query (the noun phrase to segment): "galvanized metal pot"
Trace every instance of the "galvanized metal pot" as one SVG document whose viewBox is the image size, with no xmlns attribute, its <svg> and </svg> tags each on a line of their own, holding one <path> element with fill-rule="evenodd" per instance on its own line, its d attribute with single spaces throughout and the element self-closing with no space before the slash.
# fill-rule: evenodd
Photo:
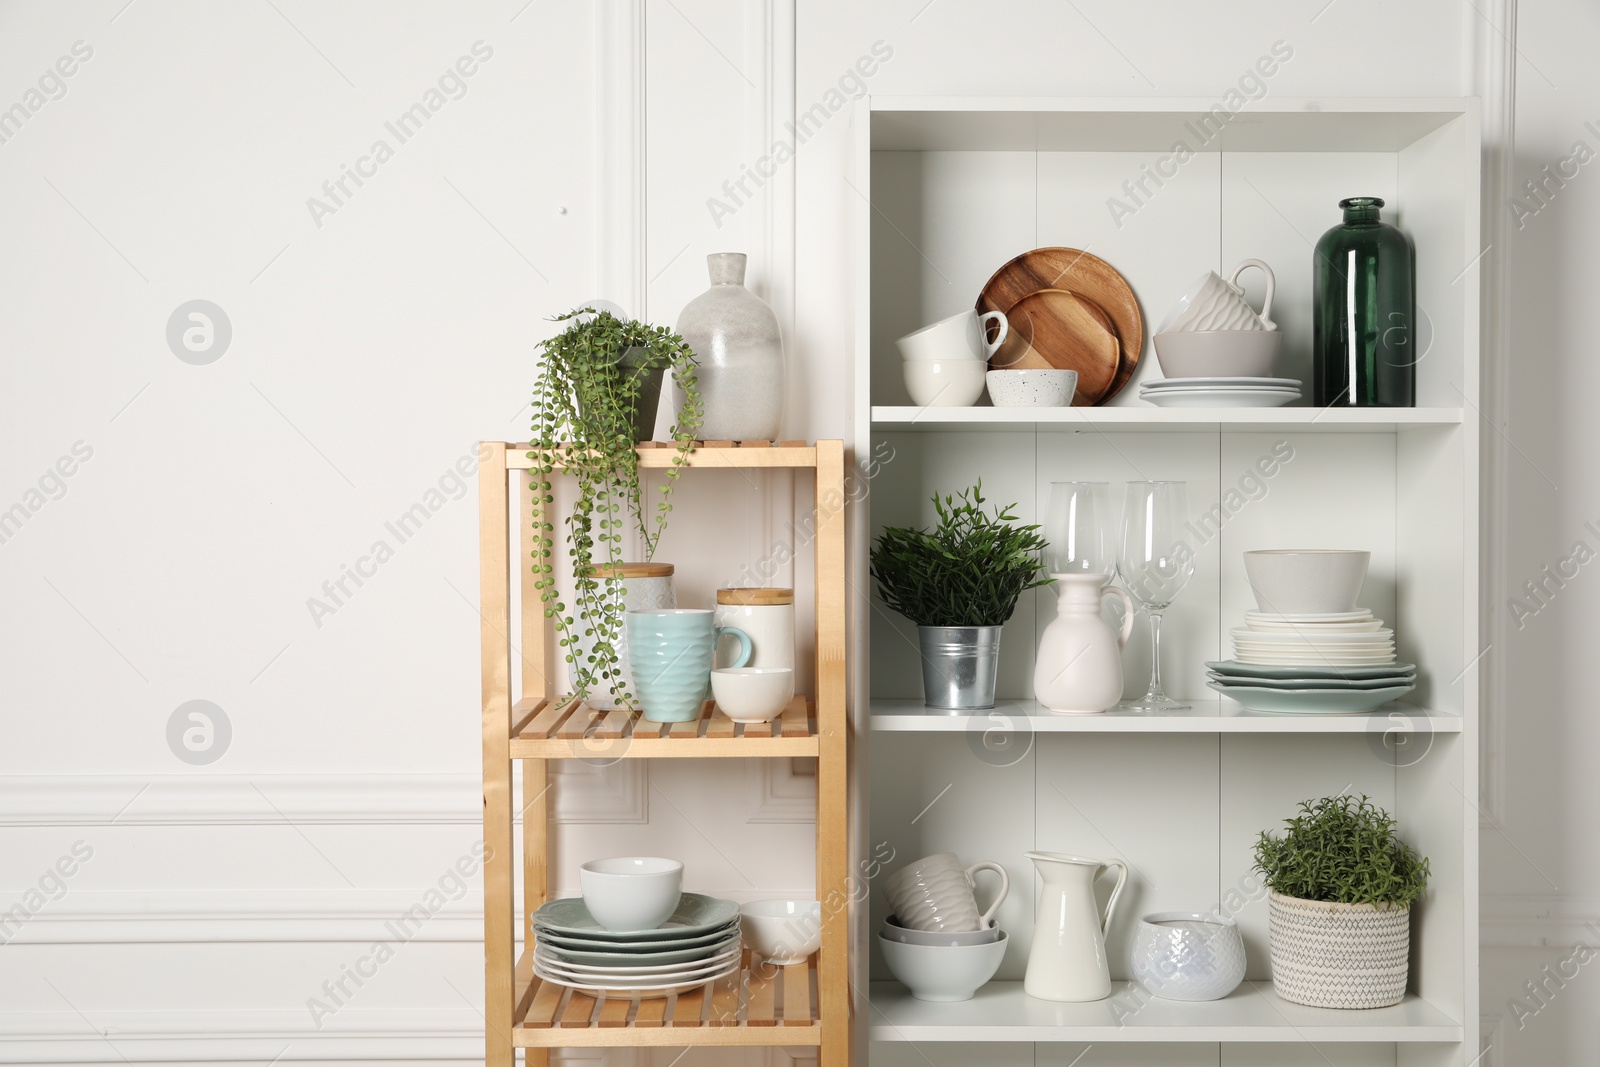
<svg viewBox="0 0 1600 1067">
<path fill-rule="evenodd" d="M 929 707 L 952 710 L 976 710 L 994 707 L 999 654 L 1002 626 L 950 627 L 918 626 L 925 701 Z"/>
</svg>

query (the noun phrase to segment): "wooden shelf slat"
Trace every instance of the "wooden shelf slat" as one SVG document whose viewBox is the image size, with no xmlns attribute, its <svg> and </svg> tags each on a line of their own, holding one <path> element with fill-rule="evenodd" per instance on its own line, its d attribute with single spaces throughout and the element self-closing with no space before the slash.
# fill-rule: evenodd
<svg viewBox="0 0 1600 1067">
<path fill-rule="evenodd" d="M 710 1015 L 709 1024 L 712 1028 L 735 1027 L 740 1025 L 740 994 L 743 971 L 738 974 L 731 975 L 719 980 L 715 984 Z"/>
<path fill-rule="evenodd" d="M 720 708 L 713 708 L 705 737 L 715 739 L 726 739 L 734 737 L 736 724 L 723 713 Z"/>
<path fill-rule="evenodd" d="M 555 732 L 555 736 L 562 740 L 581 740 L 587 736 L 591 723 L 604 714 L 585 703 L 580 702 L 572 713 Z"/>
<path fill-rule="evenodd" d="M 532 1002 L 522 1025 L 538 1028 L 547 1028 L 552 1026 L 556 1011 L 563 993 L 562 987 L 535 979 L 537 986 Z"/>
<path fill-rule="evenodd" d="M 677 1027 L 701 1027 L 706 990 L 705 985 L 677 994 L 672 1026 Z"/>
<path fill-rule="evenodd" d="M 783 970 L 783 1007 L 785 1027 L 810 1025 L 813 1018 L 811 1007 L 811 983 L 809 961 L 785 966 Z"/>
<path fill-rule="evenodd" d="M 666 998 L 662 997 L 640 998 L 638 1010 L 635 1017 L 635 1028 L 654 1028 L 663 1026 L 667 1002 Z"/>
<path fill-rule="evenodd" d="M 766 966 L 761 968 L 752 967 L 749 973 L 749 989 L 746 1025 L 750 1027 L 771 1027 L 776 1025 L 775 1010 L 775 998 L 778 969 Z"/>
<path fill-rule="evenodd" d="M 692 468 L 816 468 L 818 449 L 807 441 L 780 441 L 776 442 L 698 442 L 683 464 Z M 638 447 L 638 464 L 641 469 L 664 469 L 677 465 L 679 457 L 676 446 L 668 442 L 646 442 Z M 508 446 L 505 455 L 507 469 L 521 471 L 533 467 L 529 444 L 523 443 Z M 571 449 L 560 449 L 552 458 L 558 471 L 565 466 L 565 456 Z"/>
<path fill-rule="evenodd" d="M 602 1028 L 618 1028 L 626 1026 L 628 1017 L 633 1005 L 634 998 L 627 998 L 607 997 L 603 1002 L 597 1025 Z"/>
<path fill-rule="evenodd" d="M 569 714 L 582 703 L 575 698 L 560 702 L 540 701 L 542 707 L 532 719 L 517 735 L 523 737 L 548 737 Z"/>
<path fill-rule="evenodd" d="M 802 737 L 810 735 L 812 731 L 809 723 L 807 702 L 804 697 L 796 696 L 782 714 L 781 721 L 782 737 Z"/>
<path fill-rule="evenodd" d="M 561 1016 L 560 1028 L 588 1027 L 593 1017 L 597 1003 L 596 997 L 573 990 L 566 1007 Z"/>
<path fill-rule="evenodd" d="M 616 739 L 624 736 L 633 714 L 626 709 L 616 709 L 605 713 L 603 719 L 596 732 L 595 737 L 602 739 Z"/>
</svg>

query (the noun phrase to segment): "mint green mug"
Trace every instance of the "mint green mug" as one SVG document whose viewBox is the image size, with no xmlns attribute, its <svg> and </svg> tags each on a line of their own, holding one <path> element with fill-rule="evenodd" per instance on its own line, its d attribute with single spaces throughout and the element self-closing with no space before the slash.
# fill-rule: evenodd
<svg viewBox="0 0 1600 1067">
<path fill-rule="evenodd" d="M 709 693 L 710 676 L 717 640 L 725 635 L 737 638 L 741 647 L 733 667 L 746 666 L 754 649 L 748 634 L 735 627 L 716 627 L 713 610 L 705 609 L 652 609 L 628 611 L 625 619 L 634 690 L 643 707 L 643 718 L 658 722 L 683 722 L 696 720 Z"/>
</svg>

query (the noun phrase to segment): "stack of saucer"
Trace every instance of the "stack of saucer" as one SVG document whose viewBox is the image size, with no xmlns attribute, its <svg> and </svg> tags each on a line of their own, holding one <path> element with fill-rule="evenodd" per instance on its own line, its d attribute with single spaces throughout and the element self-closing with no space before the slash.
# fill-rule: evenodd
<svg viewBox="0 0 1600 1067">
<path fill-rule="evenodd" d="M 616 931 L 605 928 L 591 916 L 582 898 L 565 898 L 547 902 L 532 916 L 532 932 L 535 939 L 534 972 L 539 978 L 589 993 L 658 997 L 695 988 L 739 970 L 741 963 L 741 930 L 737 903 L 685 892 L 672 916 L 659 927 L 634 931 Z"/>
<path fill-rule="evenodd" d="M 1277 407 L 1301 399 L 1301 381 L 1293 379 L 1258 377 L 1173 377 L 1141 383 L 1141 399 L 1160 407 L 1186 408 L 1261 407 Z"/>
<path fill-rule="evenodd" d="M 1415 665 L 1395 663 L 1394 632 L 1367 609 L 1307 615 L 1246 611 L 1246 627 L 1231 629 L 1236 659 L 1210 663 L 1209 687 L 1253 710 L 1285 713 L 1338 714 L 1369 712 L 1415 689 Z"/>
</svg>

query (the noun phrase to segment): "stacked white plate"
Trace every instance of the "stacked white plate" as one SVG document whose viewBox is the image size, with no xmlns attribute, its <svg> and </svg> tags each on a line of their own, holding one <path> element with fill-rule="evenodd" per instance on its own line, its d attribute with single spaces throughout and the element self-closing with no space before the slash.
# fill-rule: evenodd
<svg viewBox="0 0 1600 1067">
<path fill-rule="evenodd" d="M 604 929 L 590 916 L 581 898 L 562 898 L 543 905 L 532 917 L 535 942 L 534 971 L 539 978 L 586 992 L 623 996 L 659 997 L 696 988 L 740 969 L 742 952 L 738 904 L 693 893 L 684 893 L 673 916 L 658 929 L 620 932 Z"/>
<path fill-rule="evenodd" d="M 1293 379 L 1250 377 L 1194 377 L 1190 378 L 1170 378 L 1144 382 L 1141 386 L 1141 398 L 1159 407 L 1215 408 L 1232 407 L 1275 407 L 1287 404 L 1301 398 L 1301 382 Z"/>
<path fill-rule="evenodd" d="M 1371 712 L 1415 688 L 1415 665 L 1395 663 L 1394 633 L 1366 609 L 1336 613 L 1289 615 L 1254 610 L 1246 612 L 1246 626 L 1229 631 L 1235 647 L 1235 660 L 1210 663 L 1209 687 L 1253 710 L 1280 713 L 1313 714 L 1343 714 Z"/>
</svg>

